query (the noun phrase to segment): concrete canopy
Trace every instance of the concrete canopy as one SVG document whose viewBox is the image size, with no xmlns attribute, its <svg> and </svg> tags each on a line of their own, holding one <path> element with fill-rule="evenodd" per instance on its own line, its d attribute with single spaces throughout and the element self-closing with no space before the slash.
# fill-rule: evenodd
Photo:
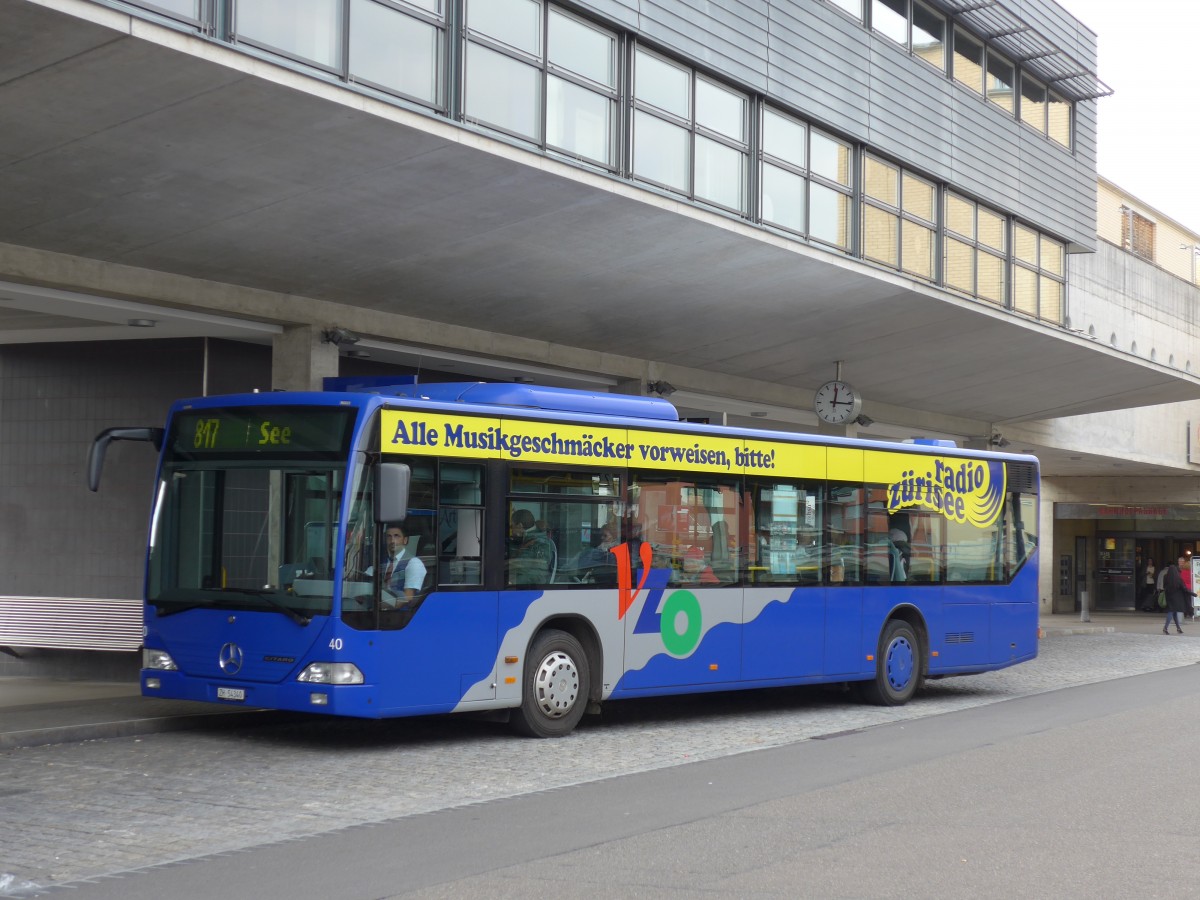
<svg viewBox="0 0 1200 900">
<path fill-rule="evenodd" d="M 76 0 L 0 3 L 0 34 L 20 37 L 0 54 L 0 244 L 324 301 L 348 307 L 648 361 L 797 389 L 805 406 L 813 388 L 833 376 L 835 361 L 870 401 L 988 422 L 1019 421 L 1200 398 L 1200 379 L 1087 339 L 681 202 L 228 48 Z M 0 342 L 127 337 L 115 317 L 61 295 L 49 306 L 28 292 L 0 290 Z M 73 284 L 62 266 L 45 284 L 104 294 L 104 286 Z M 180 334 L 211 334 L 228 321 L 177 323 Z M 6 269 L 0 252 L 0 280 L 38 281 L 31 272 Z M 275 326 L 288 322 L 277 310 L 256 315 Z M 246 328 L 245 339 L 265 339 L 262 326 Z M 152 306 L 153 296 L 123 298 Z"/>
</svg>

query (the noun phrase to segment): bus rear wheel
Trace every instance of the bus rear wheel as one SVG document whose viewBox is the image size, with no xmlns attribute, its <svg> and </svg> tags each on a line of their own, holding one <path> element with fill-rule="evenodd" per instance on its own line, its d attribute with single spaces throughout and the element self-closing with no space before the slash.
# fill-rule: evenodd
<svg viewBox="0 0 1200 900">
<path fill-rule="evenodd" d="M 588 660 L 579 641 L 569 633 L 558 630 L 547 630 L 539 634 L 531 644 L 526 656 L 522 703 L 512 714 L 510 721 L 514 732 L 526 736 L 542 738 L 565 736 L 575 728 L 586 709 L 590 688 L 590 669 Z"/>
<path fill-rule="evenodd" d="M 859 695 L 865 702 L 882 706 L 897 706 L 906 704 L 915 693 L 922 680 L 921 671 L 920 644 L 914 628 L 906 621 L 893 619 L 886 625 L 880 639 L 876 660 L 876 673 L 874 679 L 857 685 Z"/>
</svg>

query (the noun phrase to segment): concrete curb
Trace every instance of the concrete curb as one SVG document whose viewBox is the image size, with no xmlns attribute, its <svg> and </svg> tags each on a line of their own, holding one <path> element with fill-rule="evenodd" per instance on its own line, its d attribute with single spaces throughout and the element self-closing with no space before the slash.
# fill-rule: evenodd
<svg viewBox="0 0 1200 900">
<path fill-rule="evenodd" d="M 148 718 L 130 718 L 112 721 L 86 722 L 0 733 L 0 751 L 82 741 L 118 738 L 175 731 L 226 728 L 235 723 L 249 727 L 285 721 L 295 718 L 298 714 L 284 713 L 266 710 L 248 710 L 244 712 L 227 711 Z"/>
</svg>

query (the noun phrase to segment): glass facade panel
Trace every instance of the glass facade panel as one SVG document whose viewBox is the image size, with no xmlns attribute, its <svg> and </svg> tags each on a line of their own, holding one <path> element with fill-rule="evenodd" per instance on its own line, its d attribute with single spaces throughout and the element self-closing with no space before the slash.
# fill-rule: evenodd
<svg viewBox="0 0 1200 900">
<path fill-rule="evenodd" d="M 1040 266 L 1043 271 L 1058 276 L 1064 276 L 1063 258 L 1064 254 L 1064 248 L 1062 244 L 1043 235 L 1040 240 Z"/>
<path fill-rule="evenodd" d="M 899 221 L 898 216 L 876 207 L 864 204 L 862 210 L 863 219 L 862 232 L 862 249 L 864 257 L 894 268 L 899 267 L 898 250 L 898 237 Z"/>
<path fill-rule="evenodd" d="M 987 99 L 1012 115 L 1015 111 L 1014 87 L 1015 81 L 1015 74 L 1014 65 L 990 50 L 987 55 Z"/>
<path fill-rule="evenodd" d="M 804 125 L 788 117 L 765 108 L 763 116 L 763 152 L 775 158 L 799 168 L 804 168 L 806 164 L 806 129 Z"/>
<path fill-rule="evenodd" d="M 1005 227 L 1006 221 L 1004 217 L 996 214 L 980 206 L 978 210 L 978 239 L 980 244 L 1004 253 L 1006 249 Z"/>
<path fill-rule="evenodd" d="M 696 85 L 696 121 L 697 125 L 740 142 L 745 142 L 746 122 L 746 98 L 742 95 L 718 86 L 703 78 L 698 78 Z"/>
<path fill-rule="evenodd" d="M 1035 266 L 1038 264 L 1038 234 L 1021 225 L 1016 225 L 1014 231 L 1014 254 L 1017 259 Z"/>
<path fill-rule="evenodd" d="M 368 0 L 351 0 L 349 70 L 352 78 L 368 81 L 433 105 L 440 103 L 440 57 L 441 33 L 437 27 Z"/>
<path fill-rule="evenodd" d="M 849 249 L 850 223 L 850 197 L 820 184 L 814 183 L 810 185 L 810 237 L 844 249 Z"/>
<path fill-rule="evenodd" d="M 548 59 L 552 65 L 574 73 L 604 86 L 615 87 L 615 54 L 616 40 L 614 35 L 595 29 L 552 8 L 549 13 L 548 36 Z"/>
<path fill-rule="evenodd" d="M 1063 320 L 1063 295 L 1064 287 L 1062 283 L 1043 274 L 1039 280 L 1039 315 L 1044 320 L 1061 324 Z"/>
<path fill-rule="evenodd" d="M 606 166 L 613 165 L 612 139 L 615 102 L 610 98 L 552 75 L 548 77 L 546 137 L 547 145 L 578 158 L 598 162 Z"/>
<path fill-rule="evenodd" d="M 468 43 L 466 47 L 466 73 L 464 89 L 464 113 L 468 119 L 483 122 L 534 140 L 539 140 L 541 123 L 540 98 L 540 70 L 478 44 Z"/>
<path fill-rule="evenodd" d="M 253 40 L 295 56 L 332 68 L 341 67 L 341 5 L 339 0 L 238 0 L 236 7 L 235 29 L 238 38 Z"/>
<path fill-rule="evenodd" d="M 849 146 L 814 130 L 811 134 L 811 158 L 810 169 L 812 173 L 845 186 L 850 186 L 851 151 Z"/>
<path fill-rule="evenodd" d="M 1071 148 L 1071 103 L 1050 91 L 1048 103 L 1048 133 L 1050 138 L 1066 148 Z"/>
<path fill-rule="evenodd" d="M 946 229 L 973 240 L 975 236 L 975 204 L 953 194 L 947 193 L 945 203 L 945 225 Z"/>
<path fill-rule="evenodd" d="M 484 34 L 509 46 L 535 56 L 540 56 L 542 51 L 541 32 L 541 4 L 535 0 L 468 0 L 466 14 L 466 25 L 472 31 Z"/>
<path fill-rule="evenodd" d="M 1018 311 L 1033 316 L 1037 315 L 1037 301 L 1038 279 L 1036 273 L 1028 269 L 1018 266 L 1014 266 L 1013 301 L 1013 308 Z"/>
<path fill-rule="evenodd" d="M 903 176 L 903 208 L 906 213 L 919 217 L 928 222 L 934 222 L 935 196 L 936 192 L 933 185 L 911 175 L 906 172 Z"/>
<path fill-rule="evenodd" d="M 968 293 L 974 293 L 975 289 L 974 281 L 975 249 L 970 245 L 951 238 L 947 236 L 945 243 L 944 281 L 947 286 Z"/>
<path fill-rule="evenodd" d="M 983 69 L 984 51 L 983 45 L 957 28 L 954 33 L 953 68 L 954 79 L 979 94 L 983 95 L 984 87 Z"/>
<path fill-rule="evenodd" d="M 1002 305 L 1005 301 L 1005 268 L 1006 264 L 1004 259 L 985 252 L 978 252 L 978 281 L 976 295 L 982 299 Z"/>
<path fill-rule="evenodd" d="M 899 168 L 866 155 L 863 160 L 863 191 L 865 195 L 897 208 L 899 204 Z"/>
<path fill-rule="evenodd" d="M 945 48 L 946 23 L 944 18 L 928 9 L 915 1 L 912 6 L 912 53 L 944 72 L 946 63 Z"/>
<path fill-rule="evenodd" d="M 862 0 L 828 0 L 832 5 L 848 13 L 861 22 L 862 16 Z"/>
<path fill-rule="evenodd" d="M 695 148 L 695 196 L 699 199 L 706 200 L 739 211 L 744 208 L 744 170 L 745 154 L 738 150 L 702 136 L 697 136 Z"/>
<path fill-rule="evenodd" d="M 690 118 L 690 72 L 666 62 L 639 49 L 636 55 L 635 94 L 636 99 L 683 118 Z"/>
<path fill-rule="evenodd" d="M 805 193 L 806 181 L 802 176 L 769 164 L 764 164 L 762 168 L 762 213 L 764 220 L 793 231 L 803 233 L 806 227 Z"/>
<path fill-rule="evenodd" d="M 1030 78 L 1022 75 L 1021 106 L 1021 117 L 1022 121 L 1045 134 L 1047 129 L 1046 120 L 1046 88 Z"/>
<path fill-rule="evenodd" d="M 633 166 L 635 176 L 653 181 L 682 192 L 687 192 L 690 167 L 690 136 L 687 130 L 641 111 L 636 111 L 634 119 L 634 155 Z"/>
<path fill-rule="evenodd" d="M 871 7 L 871 25 L 874 31 L 906 47 L 908 43 L 908 25 L 907 12 L 908 0 L 872 0 Z"/>
<path fill-rule="evenodd" d="M 140 5 L 155 7 L 188 18 L 199 19 L 199 0 L 150 0 Z"/>
<path fill-rule="evenodd" d="M 933 256 L 934 252 L 934 234 L 933 229 L 908 220 L 903 220 L 901 224 L 902 244 L 902 269 L 925 280 L 932 280 L 934 272 Z"/>
</svg>

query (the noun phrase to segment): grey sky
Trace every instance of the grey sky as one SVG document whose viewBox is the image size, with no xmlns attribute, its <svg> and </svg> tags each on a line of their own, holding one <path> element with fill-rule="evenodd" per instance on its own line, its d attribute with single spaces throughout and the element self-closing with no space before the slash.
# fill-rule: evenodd
<svg viewBox="0 0 1200 900">
<path fill-rule="evenodd" d="M 1099 35 L 1099 76 L 1116 94 L 1098 101 L 1099 131 L 1098 168 L 1101 175 L 1194 232 L 1200 233 L 1200 78 L 1196 74 L 1200 25 L 1200 3 L 1192 0 L 1059 0 L 1060 5 Z"/>
</svg>

